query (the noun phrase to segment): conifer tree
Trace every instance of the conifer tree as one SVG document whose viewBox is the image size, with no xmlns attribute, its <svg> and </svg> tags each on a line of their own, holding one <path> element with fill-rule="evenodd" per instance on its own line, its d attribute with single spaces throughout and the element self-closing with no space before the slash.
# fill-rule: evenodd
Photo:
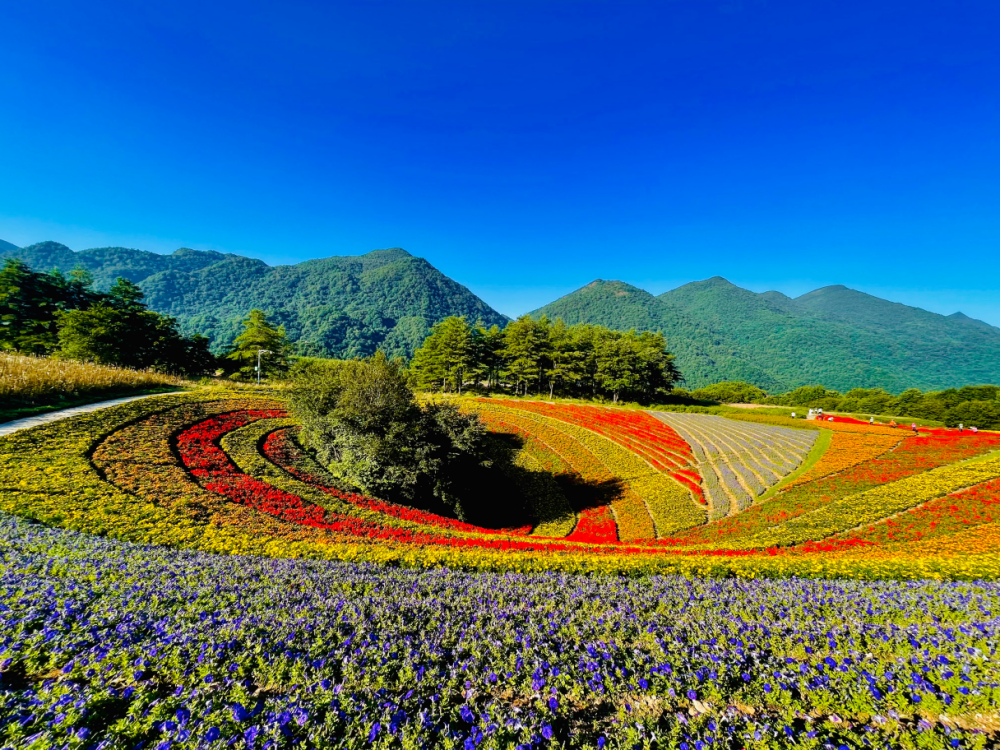
<svg viewBox="0 0 1000 750">
<path fill-rule="evenodd" d="M 287 372 L 289 347 L 284 326 L 274 326 L 263 311 L 254 308 L 242 322 L 244 331 L 234 339 L 232 351 L 226 357 L 240 363 L 241 367 L 232 377 L 249 380 L 255 378 L 259 352 L 268 352 L 259 356 L 262 377 L 278 376 Z"/>
</svg>

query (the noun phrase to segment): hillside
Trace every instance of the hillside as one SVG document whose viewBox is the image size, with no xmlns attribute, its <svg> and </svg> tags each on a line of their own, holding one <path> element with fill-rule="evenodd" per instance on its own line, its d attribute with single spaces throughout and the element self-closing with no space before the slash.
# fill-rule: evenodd
<svg viewBox="0 0 1000 750">
<path fill-rule="evenodd" d="M 567 323 L 596 323 L 623 330 L 632 328 L 663 331 L 690 388 L 730 379 L 746 380 L 769 390 L 784 391 L 803 385 L 820 383 L 842 391 L 857 387 L 882 387 L 897 393 L 909 387 L 936 389 L 976 383 L 1000 383 L 1000 329 L 960 314 L 945 316 L 891 302 L 840 286 L 826 287 L 792 299 L 778 292 L 754 293 L 717 277 L 683 286 L 656 297 L 621 282 L 597 281 L 531 313 L 563 318 Z"/>
<path fill-rule="evenodd" d="M 506 319 L 461 285 L 447 277 L 424 260 L 399 249 L 377 250 L 361 256 L 332 257 L 285 266 L 269 266 L 262 261 L 237 255 L 181 248 L 168 256 L 129 248 L 99 248 L 75 252 L 57 242 L 45 242 L 23 248 L 0 247 L 0 258 L 16 255 L 38 270 L 85 268 L 94 276 L 96 288 L 105 290 L 119 275 L 141 285 L 151 309 L 178 317 L 183 333 L 202 333 L 210 337 L 216 350 L 224 348 L 240 330 L 239 321 L 253 307 L 264 309 L 285 325 L 300 353 L 349 357 L 370 354 L 380 347 L 391 355 L 411 355 L 436 321 L 451 315 L 465 315 L 471 321 L 503 325 Z"/>
</svg>

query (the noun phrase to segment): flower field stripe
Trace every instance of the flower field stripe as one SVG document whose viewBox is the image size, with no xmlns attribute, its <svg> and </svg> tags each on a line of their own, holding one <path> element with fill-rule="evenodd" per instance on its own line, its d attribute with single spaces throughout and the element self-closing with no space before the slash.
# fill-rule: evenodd
<svg viewBox="0 0 1000 750">
<path fill-rule="evenodd" d="M 978 484 L 1000 478 L 1000 455 L 937 468 L 854 495 L 847 496 L 747 539 L 744 545 L 757 547 L 785 546 L 823 538 L 864 525 L 871 524 L 920 504 Z"/>
<path fill-rule="evenodd" d="M 757 498 L 755 502 L 762 503 L 787 489 L 799 484 L 806 484 L 797 480 L 812 470 L 814 466 L 822 460 L 836 436 L 854 437 L 853 435 L 842 433 L 835 433 L 829 430 L 818 430 L 816 440 L 803 461 L 797 468 L 770 487 L 764 494 Z M 828 472 L 824 472 L 818 476 L 825 476 Z"/>
<path fill-rule="evenodd" d="M 619 478 L 644 501 L 644 508 L 640 508 L 634 503 L 614 502 L 613 506 L 619 523 L 619 532 L 623 540 L 668 536 L 678 530 L 703 523 L 706 517 L 685 485 L 673 477 L 657 470 L 636 454 L 592 430 L 566 421 L 551 419 L 537 410 L 521 409 L 512 407 L 507 409 L 507 413 L 516 413 L 516 418 L 533 420 L 535 424 L 544 424 L 561 433 L 577 444 L 582 446 L 605 467 L 604 474 L 612 479 Z M 646 527 L 641 513 L 643 509 L 654 524 L 651 529 Z M 488 408 L 503 409 L 507 404 L 503 406 L 496 404 L 483 404 Z M 603 477 L 597 477 L 599 481 L 609 481 Z"/>
<path fill-rule="evenodd" d="M 710 544 L 715 548 L 746 548 L 748 539 L 842 498 L 933 469 L 988 453 L 1000 447 L 1000 437 L 985 435 L 961 437 L 954 434 L 908 437 L 894 450 L 876 459 L 807 483 L 793 486 L 735 516 L 728 517 L 700 529 L 694 529 L 677 535 L 691 544 Z"/>
<path fill-rule="evenodd" d="M 531 412 L 566 423 L 576 429 L 574 436 L 605 454 L 612 450 L 605 442 L 595 443 L 577 430 L 582 430 L 607 440 L 642 460 L 649 468 L 668 477 L 688 491 L 695 501 L 697 513 L 693 514 L 679 500 L 680 496 L 673 487 L 661 484 L 657 487 L 649 472 L 639 467 L 634 458 L 625 456 L 619 452 L 612 460 L 617 464 L 632 464 L 632 476 L 637 478 L 631 485 L 645 500 L 655 524 L 658 535 L 668 534 L 673 530 L 704 522 L 704 516 L 698 505 L 704 505 L 699 473 L 691 471 L 691 447 L 670 427 L 646 413 L 619 409 L 548 404 L 536 402 L 502 401 L 500 403 L 512 409 Z M 645 450 L 654 444 L 671 445 L 673 469 L 660 463 Z M 621 439 L 621 428 L 627 425 L 631 439 Z M 636 443 L 636 436 L 641 436 L 645 443 Z M 496 403 L 496 401 L 480 399 L 481 403 Z M 637 486 L 641 481 L 645 490 Z"/>
<path fill-rule="evenodd" d="M 694 454 L 699 461 L 706 488 L 711 498 L 710 520 L 716 521 L 726 516 L 732 516 L 747 509 L 755 499 L 801 463 L 811 448 L 817 436 L 815 431 L 794 435 L 786 428 L 756 426 L 749 428 L 743 424 L 712 415 L 653 412 L 656 418 L 670 425 L 689 443 L 695 447 Z"/>
<path fill-rule="evenodd" d="M 593 406 L 559 405 L 538 402 L 504 401 L 507 406 L 537 413 L 589 429 L 640 455 L 658 469 L 682 468 L 690 464 L 691 458 L 690 448 L 677 433 L 662 423 L 649 417 L 646 413 Z"/>
<path fill-rule="evenodd" d="M 807 471 L 802 473 L 785 487 L 789 488 L 802 484 L 806 484 L 812 481 L 870 461 L 895 449 L 906 439 L 905 435 L 870 434 L 853 432 L 833 432 L 829 447 L 822 457 Z"/>
<path fill-rule="evenodd" d="M 642 510 L 634 505 L 625 508 L 613 503 L 621 527 L 623 517 L 640 518 L 643 510 L 648 518 L 652 519 L 654 527 L 647 530 L 643 524 L 641 535 L 622 535 L 623 540 L 669 536 L 677 530 L 704 523 L 705 519 L 704 511 L 694 502 L 688 489 L 670 475 L 657 470 L 635 453 L 585 427 L 570 423 L 561 423 L 558 428 L 576 439 L 609 468 L 609 472 L 623 481 L 645 502 Z"/>
<path fill-rule="evenodd" d="M 865 527 L 837 535 L 834 539 L 848 541 L 862 540 L 880 544 L 907 543 L 942 537 L 963 532 L 975 527 L 1000 522 L 1000 479 L 990 481 L 929 501 L 904 512 Z"/>
<path fill-rule="evenodd" d="M 517 426 L 534 435 L 548 447 L 560 456 L 585 483 L 598 487 L 611 488 L 612 494 L 617 494 L 614 488 L 619 481 L 603 462 L 575 438 L 567 433 L 558 422 L 531 412 L 507 408 L 498 404 L 473 402 L 465 407 L 496 415 L 505 422 Z M 585 541 L 613 541 L 619 538 L 614 516 L 610 515 L 605 508 L 584 505 L 576 507 L 577 523 L 569 538 Z M 656 535 L 651 526 L 649 536 Z"/>
</svg>

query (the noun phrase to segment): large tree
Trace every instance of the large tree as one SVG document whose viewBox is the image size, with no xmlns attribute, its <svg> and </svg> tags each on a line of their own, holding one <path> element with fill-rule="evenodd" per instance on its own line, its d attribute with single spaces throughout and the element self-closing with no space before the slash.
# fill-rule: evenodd
<svg viewBox="0 0 1000 750">
<path fill-rule="evenodd" d="M 292 411 L 303 422 L 303 440 L 316 451 L 317 458 L 340 480 L 373 496 L 469 520 L 469 499 L 474 500 L 480 488 L 479 473 L 486 463 L 483 442 L 485 430 L 475 415 L 461 414 L 452 402 L 419 404 L 407 383 L 403 367 L 380 352 L 369 359 L 316 363 L 293 382 Z"/>
<path fill-rule="evenodd" d="M 476 341 L 472 329 L 463 317 L 449 316 L 433 326 L 430 334 L 416 352 L 413 360 L 412 369 L 417 382 L 421 386 L 441 385 L 442 390 L 447 391 L 450 386 L 460 393 L 466 377 L 474 367 L 476 360 Z"/>
<path fill-rule="evenodd" d="M 0 349 L 38 355 L 51 353 L 59 348 L 59 316 L 63 311 L 87 308 L 102 296 L 91 290 L 91 279 L 85 271 L 76 270 L 67 277 L 57 271 L 46 273 L 35 272 L 19 259 L 7 259 L 0 273 Z"/>
</svg>

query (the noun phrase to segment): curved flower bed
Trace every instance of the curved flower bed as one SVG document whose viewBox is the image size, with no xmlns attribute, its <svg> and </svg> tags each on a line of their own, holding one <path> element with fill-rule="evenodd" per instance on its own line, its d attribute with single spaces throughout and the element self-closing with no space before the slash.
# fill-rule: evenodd
<svg viewBox="0 0 1000 750">
<path fill-rule="evenodd" d="M 948 461 L 982 454 L 996 446 L 997 435 L 911 437 L 883 460 L 896 463 L 860 467 L 787 491 L 736 517 L 661 539 L 619 540 L 622 504 L 580 507 L 572 534 L 562 539 L 523 535 L 524 529 L 491 530 L 473 529 L 388 506 L 337 489 L 297 464 L 283 467 L 261 452 L 267 434 L 286 426 L 280 401 L 239 393 L 208 391 L 136 402 L 0 439 L 0 510 L 54 525 L 147 544 L 162 544 L 220 553 L 319 558 L 409 565 L 504 570 L 556 570 L 635 574 L 678 572 L 689 575 L 983 578 L 1000 576 L 994 522 L 920 541 L 920 555 L 911 542 L 826 538 L 845 529 L 846 523 L 871 525 L 869 507 L 891 515 L 915 502 L 893 493 L 894 482 L 931 477 L 916 502 L 955 490 L 957 481 L 982 481 L 992 465 L 985 461 L 975 469 L 945 466 Z M 523 428 L 577 445 L 571 459 L 599 462 L 580 440 L 612 442 L 590 430 L 525 412 Z M 804 515 L 825 518 L 814 511 L 831 503 L 846 512 L 777 539 L 747 543 L 775 526 L 761 511 L 776 509 L 778 523 Z M 535 454 L 555 466 L 573 466 L 565 456 L 546 449 Z M 746 526 L 729 541 L 716 532 L 745 517 Z M 948 475 L 930 473 L 937 464 L 949 469 Z M 687 508 L 698 506 L 685 491 Z M 852 499 L 875 487 L 877 494 Z M 868 498 L 883 499 L 874 507 Z"/>
</svg>

